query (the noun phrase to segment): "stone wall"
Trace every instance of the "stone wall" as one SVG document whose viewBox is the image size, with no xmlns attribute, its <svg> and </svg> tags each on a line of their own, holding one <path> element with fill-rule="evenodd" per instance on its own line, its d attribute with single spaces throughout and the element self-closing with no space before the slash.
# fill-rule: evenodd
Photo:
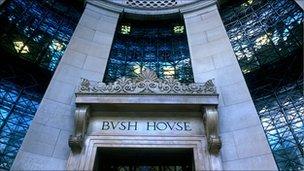
<svg viewBox="0 0 304 171">
<path fill-rule="evenodd" d="M 220 131 L 223 145 L 221 151 L 224 170 L 276 170 L 277 168 L 272 154 L 262 127 L 255 108 L 246 84 L 227 35 L 219 13 L 217 7 L 214 5 L 207 8 L 194 12 L 184 14 L 190 51 L 195 82 L 203 82 L 214 77 L 216 86 L 220 95 L 219 111 L 220 125 Z"/>
<path fill-rule="evenodd" d="M 91 80 L 99 81 L 103 78 L 104 73 L 119 15 L 93 6 L 88 4 L 83 14 L 71 40 L 66 51 L 59 64 L 41 103 L 33 121 L 28 131 L 11 170 L 65 170 L 67 161 L 70 151 L 68 144 L 68 138 L 73 133 L 74 125 L 75 101 L 75 89 L 79 82 L 81 77 L 87 78 Z"/>
<path fill-rule="evenodd" d="M 102 80 L 115 31 L 119 14 L 112 12 L 87 4 L 86 8 L 64 55 L 54 75 L 48 88 L 12 167 L 12 170 L 65 170 L 70 151 L 68 144 L 68 138 L 73 133 L 74 123 L 75 101 L 75 89 L 79 82 L 81 77 L 97 81 Z M 195 80 L 197 82 L 204 82 L 214 77 L 220 96 L 219 113 L 220 111 L 220 126 L 223 145 L 221 152 L 224 169 L 231 170 L 239 169 L 244 170 L 248 169 L 253 170 L 273 170 L 277 169 L 271 152 L 244 79 L 234 54 L 216 6 L 214 5 L 199 11 L 185 13 L 184 15 Z"/>
</svg>

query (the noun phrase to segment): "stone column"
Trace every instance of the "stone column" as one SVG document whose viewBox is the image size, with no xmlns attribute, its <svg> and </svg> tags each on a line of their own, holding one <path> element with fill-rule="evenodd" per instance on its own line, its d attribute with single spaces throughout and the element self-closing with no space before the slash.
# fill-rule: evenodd
<svg viewBox="0 0 304 171">
<path fill-rule="evenodd" d="M 275 162 L 266 138 L 257 113 L 249 92 L 245 81 L 229 40 L 219 13 L 216 4 L 215 4 L 193 11 L 183 12 L 186 28 L 195 82 L 204 82 L 210 79 L 215 79 L 215 84 L 218 90 L 220 102 L 218 107 L 219 113 L 219 118 L 220 134 L 222 142 L 222 147 L 220 151 L 223 167 L 226 170 L 277 170 Z"/>
<path fill-rule="evenodd" d="M 119 15 L 119 12 L 108 11 L 94 6 L 87 3 L 84 12 L 67 48 L 58 66 L 35 116 L 23 142 L 22 146 L 18 153 L 11 170 L 66 170 L 67 160 L 71 151 L 68 145 L 68 140 L 70 135 L 74 134 L 75 97 L 75 89 L 82 77 L 92 80 L 99 81 L 103 79 L 104 73 Z"/>
<path fill-rule="evenodd" d="M 304 10 L 304 0 L 295 0 L 298 5 Z"/>
</svg>

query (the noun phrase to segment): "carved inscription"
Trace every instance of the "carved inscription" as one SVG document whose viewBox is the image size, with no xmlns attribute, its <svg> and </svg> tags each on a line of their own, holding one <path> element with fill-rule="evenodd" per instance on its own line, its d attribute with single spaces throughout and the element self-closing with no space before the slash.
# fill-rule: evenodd
<svg viewBox="0 0 304 171">
<path fill-rule="evenodd" d="M 170 122 L 166 121 L 164 122 L 147 122 L 147 130 L 161 130 L 159 131 L 170 129 L 168 130 L 175 131 L 191 131 L 192 129 L 190 127 L 190 122 Z"/>
<path fill-rule="evenodd" d="M 147 131 L 192 131 L 192 129 L 190 125 L 190 122 L 174 121 L 157 121 L 159 122 L 151 121 L 144 122 L 130 121 L 102 121 L 101 130 L 120 130 L 122 131 L 127 130 L 131 130 L 136 131 L 141 129 L 139 128 L 143 128 Z"/>
<path fill-rule="evenodd" d="M 138 126 L 138 123 L 137 122 L 133 122 L 129 121 L 130 122 L 122 121 L 103 121 L 102 124 L 102 128 L 100 129 L 105 130 L 137 130 Z"/>
</svg>

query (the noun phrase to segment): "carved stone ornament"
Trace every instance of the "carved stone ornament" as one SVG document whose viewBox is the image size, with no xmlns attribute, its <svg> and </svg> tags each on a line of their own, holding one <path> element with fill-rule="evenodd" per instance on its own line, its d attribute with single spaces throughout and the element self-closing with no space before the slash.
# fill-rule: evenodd
<svg viewBox="0 0 304 171">
<path fill-rule="evenodd" d="M 75 113 L 75 130 L 74 135 L 71 135 L 69 139 L 68 143 L 72 151 L 73 152 L 78 153 L 76 152 L 80 152 L 83 146 L 84 137 L 86 132 L 88 123 L 89 115 L 89 106 L 85 105 L 83 106 L 77 107 Z"/>
<path fill-rule="evenodd" d="M 185 84 L 181 83 L 176 79 L 171 78 L 161 79 L 157 78 L 157 75 L 152 71 L 148 70 L 144 70 L 141 74 L 139 74 L 137 78 L 129 78 L 123 77 L 118 79 L 113 83 L 106 84 L 102 82 L 95 82 L 82 78 L 80 86 L 78 88 L 78 93 L 91 93 L 112 94 L 185 94 L 216 94 L 216 88 L 211 79 L 205 83 L 197 83 Z"/>
<path fill-rule="evenodd" d="M 218 154 L 220 150 L 222 145 L 221 140 L 219 135 L 218 120 L 218 112 L 215 106 L 205 106 L 203 109 L 203 119 L 204 121 L 207 138 L 208 145 L 208 149 L 211 154 Z"/>
</svg>

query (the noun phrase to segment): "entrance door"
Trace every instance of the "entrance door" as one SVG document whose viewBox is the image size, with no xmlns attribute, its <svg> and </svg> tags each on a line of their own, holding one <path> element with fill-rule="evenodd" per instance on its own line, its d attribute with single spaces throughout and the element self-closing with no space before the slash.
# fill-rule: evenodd
<svg viewBox="0 0 304 171">
<path fill-rule="evenodd" d="M 193 153 L 193 149 L 179 149 L 149 148 L 98 148 L 97 151 L 94 166 L 94 171 L 191 171 L 195 170 L 194 166 Z"/>
</svg>

